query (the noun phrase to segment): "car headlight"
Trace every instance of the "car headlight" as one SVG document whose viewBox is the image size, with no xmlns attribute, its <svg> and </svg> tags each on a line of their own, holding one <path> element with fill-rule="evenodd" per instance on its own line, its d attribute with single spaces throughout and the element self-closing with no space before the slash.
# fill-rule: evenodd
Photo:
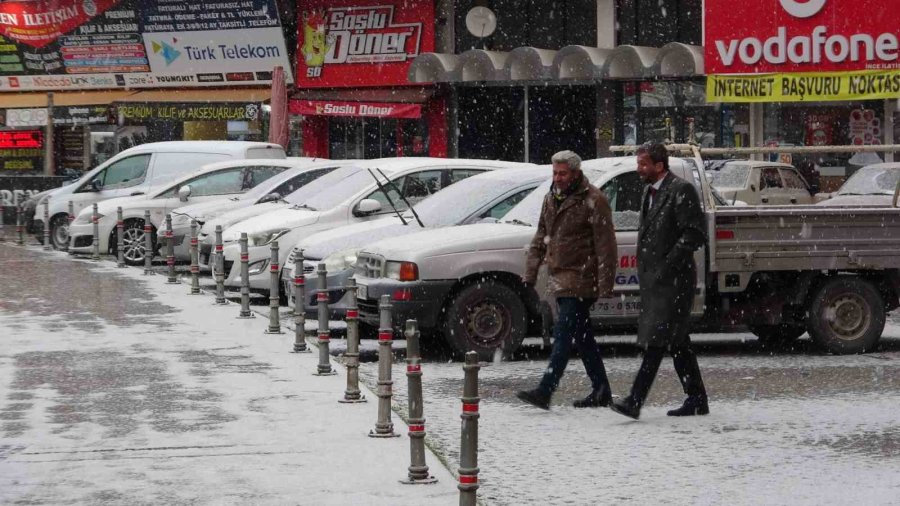
<svg viewBox="0 0 900 506">
<path fill-rule="evenodd" d="M 261 273 L 265 270 L 268 265 L 269 259 L 265 259 L 254 262 L 248 266 L 248 275 L 256 275 Z"/>
<path fill-rule="evenodd" d="M 332 254 L 325 258 L 323 261 L 328 272 L 337 272 L 353 268 L 357 260 L 358 248 L 352 248 L 339 251 Z"/>
<path fill-rule="evenodd" d="M 412 262 L 405 262 L 387 261 L 385 268 L 385 276 L 390 279 L 401 281 L 414 281 L 418 279 L 418 268 L 416 264 Z"/>
<path fill-rule="evenodd" d="M 269 230 L 248 235 L 248 242 L 249 246 L 265 246 L 276 240 L 290 231 L 289 229 L 277 229 L 275 230 Z"/>
<path fill-rule="evenodd" d="M 93 213 L 89 211 L 87 212 L 79 213 L 75 220 L 73 222 L 74 225 L 83 225 L 92 223 L 92 219 Z M 105 216 L 98 213 L 98 222 Z"/>
<path fill-rule="evenodd" d="M 172 219 L 172 227 L 181 226 L 190 226 L 191 216 L 184 214 L 173 214 Z"/>
</svg>

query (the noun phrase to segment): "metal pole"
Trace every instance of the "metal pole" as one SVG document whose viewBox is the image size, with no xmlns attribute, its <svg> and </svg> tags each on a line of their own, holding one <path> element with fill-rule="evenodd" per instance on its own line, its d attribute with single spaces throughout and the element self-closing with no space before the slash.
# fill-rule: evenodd
<svg viewBox="0 0 900 506">
<path fill-rule="evenodd" d="M 297 249 L 295 253 L 294 262 L 294 309 L 295 341 L 293 347 L 293 351 L 299 353 L 308 353 L 312 351 L 308 349 L 305 339 L 305 281 L 303 268 L 304 260 L 303 249 Z"/>
<path fill-rule="evenodd" d="M 16 207 L 16 230 L 17 234 L 16 245 L 24 245 L 24 235 L 23 216 L 23 212 L 21 204 Z"/>
<path fill-rule="evenodd" d="M 421 361 L 419 347 L 419 333 L 416 320 L 407 320 L 405 332 L 407 343 L 408 414 L 411 464 L 408 469 L 408 479 L 400 482 L 407 484 L 428 484 L 437 482 L 437 479 L 429 475 L 429 469 L 426 463 L 424 439 L 426 435 L 423 405 Z"/>
<path fill-rule="evenodd" d="M 5 242 L 4 231 L 5 211 L 5 207 L 0 202 L 0 242 Z"/>
<path fill-rule="evenodd" d="M 126 266 L 124 259 L 124 226 L 123 211 L 121 207 L 117 207 L 117 212 L 117 267 L 120 268 L 125 268 Z"/>
<path fill-rule="evenodd" d="M 369 436 L 383 438 L 400 436 L 393 431 L 393 425 L 391 419 L 391 408 L 392 386 L 393 382 L 391 378 L 392 369 L 392 340 L 391 307 L 389 295 L 382 295 L 380 299 L 380 326 L 378 334 L 379 348 L 378 356 L 379 360 L 379 375 L 377 385 L 378 407 L 378 418 L 374 430 L 369 432 Z"/>
<path fill-rule="evenodd" d="M 330 339 L 329 318 L 328 299 L 327 272 L 324 263 L 319 263 L 317 269 L 319 291 L 317 295 L 318 323 L 318 339 L 319 361 L 317 368 L 317 375 L 333 375 L 337 373 L 332 370 L 330 362 Z"/>
<path fill-rule="evenodd" d="M 74 211 L 74 203 L 70 200 L 68 203 L 67 215 L 67 219 L 66 240 L 64 244 L 62 250 L 68 252 L 69 250 L 69 242 L 70 236 L 71 226 L 75 218 Z"/>
<path fill-rule="evenodd" d="M 98 204 L 94 203 L 92 206 L 92 218 L 91 216 L 93 238 L 92 245 L 92 254 L 91 259 L 96 261 L 100 260 L 100 252 L 99 221 Z"/>
<path fill-rule="evenodd" d="M 174 239 L 171 214 L 167 214 L 165 219 L 166 229 L 165 233 L 166 243 L 167 282 L 169 284 L 179 284 L 176 273 L 175 268 L 174 243 Z"/>
<path fill-rule="evenodd" d="M 191 263 L 190 267 L 191 281 L 191 287 L 189 293 L 193 295 L 200 294 L 199 277 L 199 260 L 198 237 L 198 222 L 193 218 L 191 221 L 190 230 L 191 235 L 190 240 L 190 251 Z"/>
<path fill-rule="evenodd" d="M 270 264 L 270 285 L 269 304 L 270 308 L 268 328 L 265 333 L 270 334 L 283 334 L 280 324 L 280 317 L 279 312 L 280 306 L 279 301 L 280 297 L 279 274 L 279 246 L 278 241 L 273 241 L 270 246 L 271 253 Z"/>
<path fill-rule="evenodd" d="M 362 396 L 358 385 L 359 373 L 359 333 L 358 329 L 359 319 L 359 314 L 357 304 L 357 286 L 354 278 L 350 278 L 346 287 L 349 298 L 345 319 L 346 323 L 347 343 L 347 349 L 344 355 L 347 359 L 345 364 L 347 371 L 347 386 L 345 390 L 344 397 L 338 402 L 347 403 L 353 403 L 366 402 L 365 396 Z"/>
<path fill-rule="evenodd" d="M 145 247 L 144 256 L 144 266 L 145 264 L 144 273 L 146 275 L 152 275 L 152 262 L 153 250 L 151 233 L 152 235 L 152 227 L 150 219 L 152 214 L 149 210 L 145 210 L 144 217 L 144 223 L 143 227 Z"/>
<path fill-rule="evenodd" d="M 50 198 L 49 197 L 45 200 L 44 209 L 44 216 L 43 239 L 43 250 L 51 250 L 50 239 L 49 209 Z"/>
<path fill-rule="evenodd" d="M 222 226 L 217 224 L 215 231 L 215 252 L 213 258 L 210 259 L 213 269 L 216 281 L 216 304 L 224 305 L 228 303 L 225 297 L 224 288 L 224 281 L 225 277 L 224 266 L 224 256 L 222 234 Z"/>
<path fill-rule="evenodd" d="M 51 176 L 55 174 L 54 145 L 55 145 L 54 138 L 54 92 L 47 92 L 47 120 L 44 138 L 44 176 Z"/>
<path fill-rule="evenodd" d="M 239 240 L 240 248 L 241 299 L 241 308 L 238 318 L 253 318 L 256 316 L 250 311 L 249 302 L 249 265 L 248 238 L 247 233 L 242 232 Z"/>
<path fill-rule="evenodd" d="M 479 417 L 478 376 L 479 367 L 477 351 L 470 351 L 465 354 L 463 397 L 462 397 L 460 463 L 458 470 L 459 480 L 458 488 L 460 492 L 459 506 L 476 506 L 476 492 L 479 487 L 478 480 L 479 471 L 477 458 L 478 442 L 478 421 Z"/>
<path fill-rule="evenodd" d="M 530 143 L 529 110 L 529 104 L 530 100 L 529 93 L 529 87 L 527 84 L 523 86 L 524 90 L 523 111 L 523 115 L 524 149 L 523 147 L 524 155 L 524 162 L 528 163 L 530 160 Z"/>
</svg>

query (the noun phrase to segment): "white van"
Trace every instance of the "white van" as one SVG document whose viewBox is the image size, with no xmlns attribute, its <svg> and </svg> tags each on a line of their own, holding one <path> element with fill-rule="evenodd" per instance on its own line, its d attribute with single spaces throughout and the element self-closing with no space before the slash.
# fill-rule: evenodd
<svg viewBox="0 0 900 506">
<path fill-rule="evenodd" d="M 266 158 L 281 159 L 287 157 L 281 145 L 258 142 L 230 141 L 171 141 L 143 144 L 123 151 L 87 173 L 76 182 L 48 193 L 43 199 L 49 199 L 50 232 L 51 244 L 58 249 L 68 242 L 68 203 L 73 202 L 75 215 L 93 203 L 117 197 L 142 195 L 210 163 L 229 160 Z M 43 234 L 44 204 L 45 200 L 41 200 L 35 209 L 34 224 L 35 233 L 39 236 Z"/>
</svg>

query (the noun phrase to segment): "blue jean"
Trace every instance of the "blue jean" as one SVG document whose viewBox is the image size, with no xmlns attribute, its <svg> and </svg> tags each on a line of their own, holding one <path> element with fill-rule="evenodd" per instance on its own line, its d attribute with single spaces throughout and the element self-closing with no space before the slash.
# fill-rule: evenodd
<svg viewBox="0 0 900 506">
<path fill-rule="evenodd" d="M 558 297 L 557 301 L 559 312 L 557 320 L 554 326 L 554 341 L 549 364 L 539 386 L 544 393 L 551 394 L 556 390 L 569 360 L 573 339 L 577 347 L 594 390 L 609 389 L 609 382 L 602 359 L 599 346 L 594 337 L 589 318 L 589 310 L 595 299 L 586 299 L 575 297 Z"/>
</svg>

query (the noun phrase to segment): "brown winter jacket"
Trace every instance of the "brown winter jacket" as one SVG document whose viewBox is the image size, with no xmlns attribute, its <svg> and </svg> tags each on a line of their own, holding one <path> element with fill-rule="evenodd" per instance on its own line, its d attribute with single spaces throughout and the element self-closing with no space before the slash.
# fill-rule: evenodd
<svg viewBox="0 0 900 506">
<path fill-rule="evenodd" d="M 560 203 L 556 202 L 551 191 L 544 199 L 537 231 L 528 249 L 524 281 L 534 284 L 540 264 L 547 263 L 549 273 L 548 291 L 558 297 L 604 298 L 612 295 L 617 262 L 617 247 L 611 210 L 606 196 L 582 175 L 578 188 Z"/>
</svg>

